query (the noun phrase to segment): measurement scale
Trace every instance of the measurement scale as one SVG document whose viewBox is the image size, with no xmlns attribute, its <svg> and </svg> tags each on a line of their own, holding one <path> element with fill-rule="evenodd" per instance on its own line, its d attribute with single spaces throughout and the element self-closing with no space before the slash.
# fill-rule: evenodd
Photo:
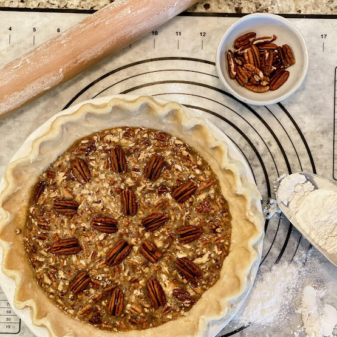
<svg viewBox="0 0 337 337">
<path fill-rule="evenodd" d="M 8 334 L 17 334 L 20 332 L 21 328 L 21 321 L 13 311 L 5 295 L 1 289 L 0 290 L 0 331 L 3 335 L 3 333 Z"/>
</svg>

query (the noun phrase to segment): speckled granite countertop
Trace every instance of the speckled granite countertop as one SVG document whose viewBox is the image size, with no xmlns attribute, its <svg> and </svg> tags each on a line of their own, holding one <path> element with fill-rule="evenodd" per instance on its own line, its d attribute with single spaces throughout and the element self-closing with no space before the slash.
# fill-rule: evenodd
<svg viewBox="0 0 337 337">
<path fill-rule="evenodd" d="M 281 13 L 318 14 L 337 14 L 337 0 L 258 0 L 201 0 L 198 4 L 189 9 L 189 11 L 196 12 L 248 13 L 258 12 Z M 92 9 L 98 10 L 115 0 L 29 0 L 0 0 L 0 7 L 42 8 L 85 9 L 85 10 Z"/>
</svg>

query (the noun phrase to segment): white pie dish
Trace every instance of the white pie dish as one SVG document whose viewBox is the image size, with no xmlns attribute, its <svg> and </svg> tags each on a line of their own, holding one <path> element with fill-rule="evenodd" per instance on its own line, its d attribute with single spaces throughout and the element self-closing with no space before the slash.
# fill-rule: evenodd
<svg viewBox="0 0 337 337">
<path fill-rule="evenodd" d="M 262 233 L 254 243 L 254 248 L 256 251 L 256 256 L 247 276 L 247 282 L 245 286 L 245 290 L 235 301 L 228 312 L 226 314 L 226 318 L 217 323 L 214 322 L 211 327 L 207 331 L 205 336 L 213 336 L 227 324 L 234 316 L 242 304 L 252 285 L 257 271 L 261 255 L 263 234 Z M 23 145 L 13 158 L 12 162 L 27 155 L 31 150 L 32 141 L 45 132 L 56 118 L 63 115 L 72 114 L 87 103 L 94 103 L 97 105 L 101 105 L 108 102 L 114 98 L 122 98 L 131 101 L 136 100 L 139 96 L 120 96 L 106 97 L 97 99 L 93 101 L 83 102 L 56 115 L 35 131 L 29 136 Z M 217 128 L 212 124 L 206 120 L 205 120 L 216 139 L 225 141 L 228 144 L 230 156 L 241 163 L 247 173 L 248 178 L 251 183 L 254 183 L 249 167 L 233 143 Z M 33 324 L 30 314 L 32 309 L 28 308 L 27 309 L 21 310 L 14 309 L 18 314 L 26 323 L 36 335 L 47 336 L 48 334 L 47 329 L 41 328 Z M 13 298 L 15 290 L 15 284 L 13 280 L 2 274 L 1 275 L 0 279 L 4 290 L 13 308 Z M 189 118 L 199 117 L 198 113 L 184 108 L 184 111 Z M 160 98 L 155 101 L 161 104 L 165 104 L 168 102 Z M 257 199 L 256 204 L 257 209 L 261 212 L 261 204 Z M 0 186 L 0 191 L 4 186 L 3 180 Z"/>
<path fill-rule="evenodd" d="M 229 92 L 235 96 L 239 100 L 252 105 L 270 105 L 281 101 L 287 98 L 296 92 L 302 84 L 307 74 L 309 63 L 308 53 L 305 41 L 298 29 L 291 23 L 282 17 L 277 15 L 261 13 L 247 15 L 235 23 L 226 31 L 219 44 L 216 55 L 216 67 L 219 78 Z M 231 79 L 228 72 L 227 53 L 228 50 L 234 50 L 234 41 L 240 36 L 250 32 L 257 32 L 257 37 L 268 36 L 274 34 L 278 37 L 275 42 L 278 45 L 288 44 L 293 51 L 296 60 L 295 64 L 287 69 L 290 73 L 289 79 L 282 87 L 275 91 L 270 91 L 263 93 L 256 93 L 240 86 L 236 80 Z"/>
</svg>

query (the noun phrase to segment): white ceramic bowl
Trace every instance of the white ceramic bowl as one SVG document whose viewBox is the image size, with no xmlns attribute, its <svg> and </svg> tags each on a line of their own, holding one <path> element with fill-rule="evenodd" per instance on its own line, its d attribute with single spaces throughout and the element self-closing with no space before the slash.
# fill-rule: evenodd
<svg viewBox="0 0 337 337">
<path fill-rule="evenodd" d="M 254 105 L 270 105 L 281 101 L 293 94 L 302 84 L 306 76 L 308 69 L 308 54 L 306 44 L 301 34 L 296 27 L 287 20 L 279 16 L 270 14 L 264 14 L 252 14 L 244 17 L 231 26 L 226 32 L 220 42 L 217 50 L 216 61 L 216 67 L 220 79 L 228 91 L 241 101 Z M 257 37 L 270 36 L 274 34 L 278 37 L 275 42 L 278 45 L 288 44 L 293 51 L 295 57 L 296 63 L 287 69 L 291 73 L 287 82 L 277 90 L 263 93 L 255 93 L 239 85 L 236 80 L 231 79 L 228 72 L 227 53 L 229 49 L 234 51 L 234 41 L 240 36 L 249 32 L 257 32 Z"/>
</svg>

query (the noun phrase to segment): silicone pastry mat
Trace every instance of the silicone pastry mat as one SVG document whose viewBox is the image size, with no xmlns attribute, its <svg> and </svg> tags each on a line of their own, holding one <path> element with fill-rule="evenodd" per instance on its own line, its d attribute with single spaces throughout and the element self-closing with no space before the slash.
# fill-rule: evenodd
<svg viewBox="0 0 337 337">
<path fill-rule="evenodd" d="M 227 134 L 242 152 L 252 169 L 256 182 L 265 202 L 274 196 L 273 183 L 281 174 L 302 171 L 314 172 L 333 181 L 337 178 L 337 161 L 335 157 L 335 113 L 337 46 L 333 38 L 337 33 L 337 22 L 330 17 L 288 18 L 299 28 L 308 44 L 310 67 L 307 79 L 299 91 L 282 103 L 267 107 L 255 107 L 242 104 L 226 92 L 217 77 L 214 60 L 217 45 L 226 29 L 239 18 L 224 15 L 180 16 L 79 76 L 16 113 L 0 121 L 1 148 L 0 157 L 0 171 L 1 175 L 12 156 L 31 132 L 56 113 L 69 106 L 90 98 L 122 93 L 126 94 L 151 95 L 177 101 L 200 112 Z M 85 14 L 72 13 L 0 11 L 0 65 L 4 64 L 84 18 Z M 329 292 L 334 295 L 333 287 L 337 278 L 337 270 L 314 251 L 308 256 L 310 245 L 286 220 L 275 217 L 265 223 L 266 235 L 260 272 L 268 271 L 274 264 L 286 262 L 292 263 L 295 258 L 310 271 L 314 271 L 320 275 Z M 7 335 L 16 334 L 31 336 L 29 331 L 12 312 L 4 296 L 0 293 L 0 333 Z M 247 326 L 231 323 L 218 336 L 261 336 L 259 327 L 252 324 Z M 267 334 L 277 337 L 291 335 L 291 326 L 297 327 L 300 322 L 299 315 L 292 315 L 281 332 L 272 327 L 267 329 Z M 330 303 L 336 306 L 337 300 L 332 294 Z"/>
</svg>

